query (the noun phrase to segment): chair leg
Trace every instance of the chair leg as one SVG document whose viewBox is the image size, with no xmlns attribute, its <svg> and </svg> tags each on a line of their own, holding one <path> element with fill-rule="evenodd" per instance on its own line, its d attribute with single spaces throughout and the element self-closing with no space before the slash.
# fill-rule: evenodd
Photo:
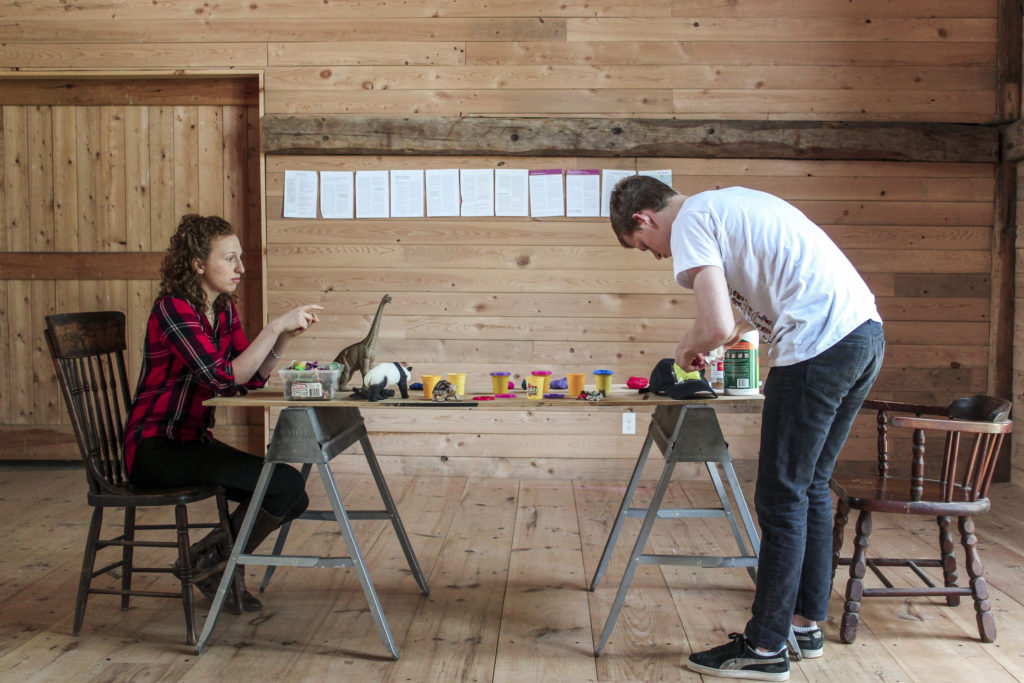
<svg viewBox="0 0 1024 683">
<path fill-rule="evenodd" d="M 102 524 L 103 512 L 102 507 L 96 506 L 93 511 L 87 536 L 87 540 L 83 558 L 73 624 L 73 636 L 79 636 L 81 631 L 96 557 L 97 545 Z"/>
<path fill-rule="evenodd" d="M 864 585 L 863 579 L 867 569 L 866 550 L 869 544 L 869 537 L 871 530 L 871 512 L 862 509 L 857 519 L 853 553 L 850 566 L 850 577 L 847 584 L 845 605 L 840 627 L 840 635 L 841 641 L 848 644 L 854 642 L 859 621 L 860 603 L 863 595 Z"/>
<path fill-rule="evenodd" d="M 192 587 L 191 559 L 189 545 L 187 510 L 185 504 L 177 504 L 175 508 L 175 521 L 177 533 L 179 563 L 184 570 L 181 576 L 181 589 L 182 601 L 186 624 L 186 637 L 188 645 L 194 645 L 196 641 L 196 633 L 194 611 L 194 597 Z"/>
<path fill-rule="evenodd" d="M 977 548 L 977 541 L 973 519 L 967 516 L 959 518 L 958 524 L 965 553 L 965 566 L 969 575 L 972 594 L 975 603 L 976 617 L 979 633 L 982 642 L 991 643 L 996 639 L 996 627 L 989 600 L 989 594 L 983 568 Z"/>
<path fill-rule="evenodd" d="M 844 536 L 845 527 L 848 521 L 849 508 L 842 499 L 837 501 L 833 530 L 833 550 L 832 573 L 832 580 L 834 581 L 836 570 L 839 564 Z"/>
<path fill-rule="evenodd" d="M 952 533 L 952 520 L 950 516 L 938 516 L 937 520 L 939 527 L 939 542 L 941 554 L 940 558 L 944 576 L 944 586 L 949 587 L 956 587 L 958 583 L 958 575 L 956 567 L 955 544 Z M 957 606 L 961 603 L 958 595 L 947 595 L 946 600 L 947 606 Z"/>
<path fill-rule="evenodd" d="M 133 573 L 134 548 L 136 515 L 136 507 L 125 507 L 124 525 L 123 534 L 125 545 L 122 546 L 122 586 L 121 609 L 126 610 L 130 608 L 131 589 Z"/>
</svg>

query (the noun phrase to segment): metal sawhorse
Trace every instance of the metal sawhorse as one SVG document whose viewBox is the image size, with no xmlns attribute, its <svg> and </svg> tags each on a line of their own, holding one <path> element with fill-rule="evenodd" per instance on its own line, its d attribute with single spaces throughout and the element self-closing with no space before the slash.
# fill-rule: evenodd
<svg viewBox="0 0 1024 683">
<path fill-rule="evenodd" d="M 610 637 L 638 564 L 692 565 L 703 567 L 745 567 L 755 581 L 759 539 L 747 506 L 713 407 L 706 404 L 659 405 L 653 414 L 645 442 L 631 477 L 590 587 L 594 592 L 605 571 L 626 517 L 643 517 L 643 522 L 610 612 L 594 653 L 599 656 Z M 644 554 L 644 549 L 656 519 L 705 518 L 724 517 L 728 520 L 739 549 L 737 556 L 669 555 Z M 704 462 L 721 503 L 721 508 L 662 509 L 661 505 L 676 464 L 682 462 Z M 631 508 L 631 503 L 653 444 L 657 444 L 665 459 L 665 466 L 648 508 Z M 717 466 L 723 466 L 729 486 L 727 493 Z M 734 503 L 743 526 L 742 532 L 733 511 Z M 730 491 L 734 502 L 728 501 Z"/>
<path fill-rule="evenodd" d="M 196 652 L 200 654 L 215 625 L 236 565 L 265 565 L 267 569 L 260 590 L 264 590 L 276 566 L 315 567 L 352 567 L 356 572 L 381 638 L 393 659 L 398 659 L 399 653 L 368 572 L 350 523 L 352 519 L 386 519 L 391 521 L 412 573 L 423 593 L 429 595 L 429 589 L 372 448 L 360 411 L 353 407 L 285 408 L 279 416 L 260 476 L 196 647 Z M 297 519 L 336 521 L 349 553 L 348 557 L 291 556 L 281 554 L 290 525 L 282 526 L 271 555 L 261 555 L 243 553 L 275 466 L 280 463 L 301 464 L 303 477 L 307 479 L 313 465 L 317 465 L 332 510 L 307 511 Z M 329 466 L 330 460 L 356 442 L 360 444 L 384 504 L 384 510 L 345 510 Z"/>
</svg>

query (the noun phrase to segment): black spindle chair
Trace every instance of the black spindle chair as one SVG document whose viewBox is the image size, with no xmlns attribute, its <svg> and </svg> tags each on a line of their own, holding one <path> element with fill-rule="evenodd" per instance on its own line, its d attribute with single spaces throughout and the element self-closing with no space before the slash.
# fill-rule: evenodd
<svg viewBox="0 0 1024 683">
<path fill-rule="evenodd" d="M 196 643 L 196 635 L 192 584 L 219 569 L 215 567 L 202 573 L 190 571 L 189 529 L 221 527 L 230 543 L 231 537 L 226 498 L 222 488 L 215 486 L 198 486 L 178 489 L 142 490 L 134 488 L 128 480 L 123 462 L 123 442 L 125 421 L 131 400 L 124 359 L 126 344 L 124 313 L 115 311 L 49 315 L 44 332 L 84 465 L 88 484 L 87 502 L 93 509 L 83 560 L 74 616 L 73 635 L 80 635 L 89 594 L 121 595 L 121 609 L 129 609 L 131 596 L 159 597 L 180 599 L 184 608 L 188 645 Z M 141 567 L 134 564 L 135 547 L 177 548 L 178 574 L 181 589 L 176 592 L 132 589 L 133 575 L 143 573 L 172 573 L 171 562 L 163 567 Z M 189 523 L 186 505 L 215 497 L 220 523 Z M 136 507 L 174 507 L 175 524 L 136 524 Z M 124 508 L 123 532 L 111 538 L 101 538 L 104 508 Z M 105 548 L 120 548 L 119 558 L 97 570 L 97 553 Z M 154 540 L 137 538 L 135 533 L 175 529 L 175 540 Z M 105 574 L 120 575 L 120 588 L 94 587 L 93 580 Z"/>
<path fill-rule="evenodd" d="M 830 483 L 837 500 L 833 539 L 833 576 L 839 564 L 850 566 L 839 636 L 844 643 L 853 643 L 860 619 L 861 599 L 869 597 L 944 597 L 948 606 L 958 605 L 961 596 L 973 597 L 979 635 L 982 642 L 994 642 L 996 630 L 972 517 L 989 512 L 988 490 L 1003 441 L 1012 430 L 1009 401 L 985 396 L 970 396 L 955 400 L 947 407 L 869 400 L 863 408 L 876 411 L 878 430 L 877 474 L 860 475 L 837 468 Z M 929 515 L 937 518 L 938 547 L 934 556 L 921 559 L 873 557 L 868 555 L 873 513 Z M 890 472 L 889 443 L 895 429 L 905 431 L 910 437 L 909 469 Z M 970 586 L 959 586 L 952 525 L 956 518 Z M 844 528 L 851 510 L 858 510 L 852 557 L 841 558 Z M 881 568 L 908 568 L 925 585 L 918 587 L 895 584 Z M 869 568 L 884 587 L 866 587 L 864 577 Z M 940 568 L 943 585 L 937 585 L 922 568 Z M 933 460 L 926 458 L 926 436 L 929 432 L 937 436 L 936 447 L 929 452 Z"/>
</svg>

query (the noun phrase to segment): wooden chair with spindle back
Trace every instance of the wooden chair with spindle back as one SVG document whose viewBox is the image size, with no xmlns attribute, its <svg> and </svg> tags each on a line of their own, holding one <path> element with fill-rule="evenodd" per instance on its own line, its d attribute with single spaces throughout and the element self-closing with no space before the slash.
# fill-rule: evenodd
<svg viewBox="0 0 1024 683">
<path fill-rule="evenodd" d="M 88 596 L 92 594 L 121 595 L 121 609 L 129 609 L 131 596 L 179 598 L 184 606 L 188 645 L 196 642 L 192 583 L 216 571 L 216 567 L 202 573 L 179 569 L 180 591 L 132 590 L 133 575 L 141 573 L 172 573 L 171 563 L 161 567 L 141 567 L 134 564 L 134 547 L 177 548 L 178 567 L 191 568 L 189 530 L 221 527 L 230 543 L 231 535 L 225 493 L 219 486 L 204 486 L 159 490 L 138 490 L 128 482 L 123 459 L 124 428 L 131 399 L 124 359 L 126 345 L 124 313 L 115 311 L 49 315 L 44 332 L 84 465 L 88 484 L 87 502 L 93 509 L 83 560 L 74 616 L 73 633 L 77 637 L 81 632 Z M 220 523 L 188 523 L 186 505 L 215 497 Z M 175 507 L 175 524 L 136 524 L 136 507 Z M 124 508 L 123 532 L 112 538 L 100 539 L 104 508 Z M 120 559 L 96 570 L 97 552 L 108 547 L 121 548 Z M 93 580 L 102 575 L 120 570 L 121 588 L 93 587 Z M 136 538 L 136 532 L 175 530 L 177 539 L 162 541 Z"/>
<path fill-rule="evenodd" d="M 955 400 L 947 407 L 872 400 L 865 401 L 864 408 L 877 411 L 878 463 L 876 475 L 845 474 L 838 467 L 829 484 L 838 499 L 833 534 L 833 577 L 838 564 L 850 566 L 840 630 L 841 641 L 851 643 L 855 640 L 862 598 L 870 597 L 942 596 L 951 607 L 959 604 L 960 596 L 973 596 L 979 635 L 983 642 L 993 642 L 997 634 L 978 548 L 973 517 L 990 511 L 988 491 L 1004 438 L 1012 431 L 1009 401 L 986 396 L 971 396 Z M 868 557 L 867 552 L 872 526 L 872 513 L 930 515 L 938 519 L 939 545 L 937 557 L 919 559 Z M 912 444 L 909 476 L 891 475 L 889 465 L 889 431 L 909 430 Z M 924 583 L 924 587 L 898 587 L 882 572 L 882 567 L 907 567 Z M 959 587 L 952 524 L 954 516 L 957 520 L 965 557 L 964 564 L 970 578 L 969 587 Z M 850 510 L 859 510 L 852 557 L 840 557 L 844 530 Z M 930 431 L 943 433 L 940 460 L 930 465 L 926 458 L 926 434 Z M 944 585 L 939 586 L 921 569 L 925 567 L 941 567 Z M 883 584 L 882 588 L 864 587 L 865 570 L 870 569 Z"/>
</svg>

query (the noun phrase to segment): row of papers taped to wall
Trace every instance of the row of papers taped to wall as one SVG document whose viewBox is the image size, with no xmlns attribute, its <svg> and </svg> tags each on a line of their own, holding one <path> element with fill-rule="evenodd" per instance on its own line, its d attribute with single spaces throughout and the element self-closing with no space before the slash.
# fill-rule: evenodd
<svg viewBox="0 0 1024 683">
<path fill-rule="evenodd" d="M 446 217 L 456 216 L 609 217 L 609 197 L 613 187 L 621 178 L 637 174 L 650 175 L 671 186 L 672 170 L 645 170 L 527 169 L 432 169 L 422 170 L 315 171 L 285 170 L 283 215 L 287 218 L 318 218 L 318 212 L 325 219 Z"/>
</svg>

